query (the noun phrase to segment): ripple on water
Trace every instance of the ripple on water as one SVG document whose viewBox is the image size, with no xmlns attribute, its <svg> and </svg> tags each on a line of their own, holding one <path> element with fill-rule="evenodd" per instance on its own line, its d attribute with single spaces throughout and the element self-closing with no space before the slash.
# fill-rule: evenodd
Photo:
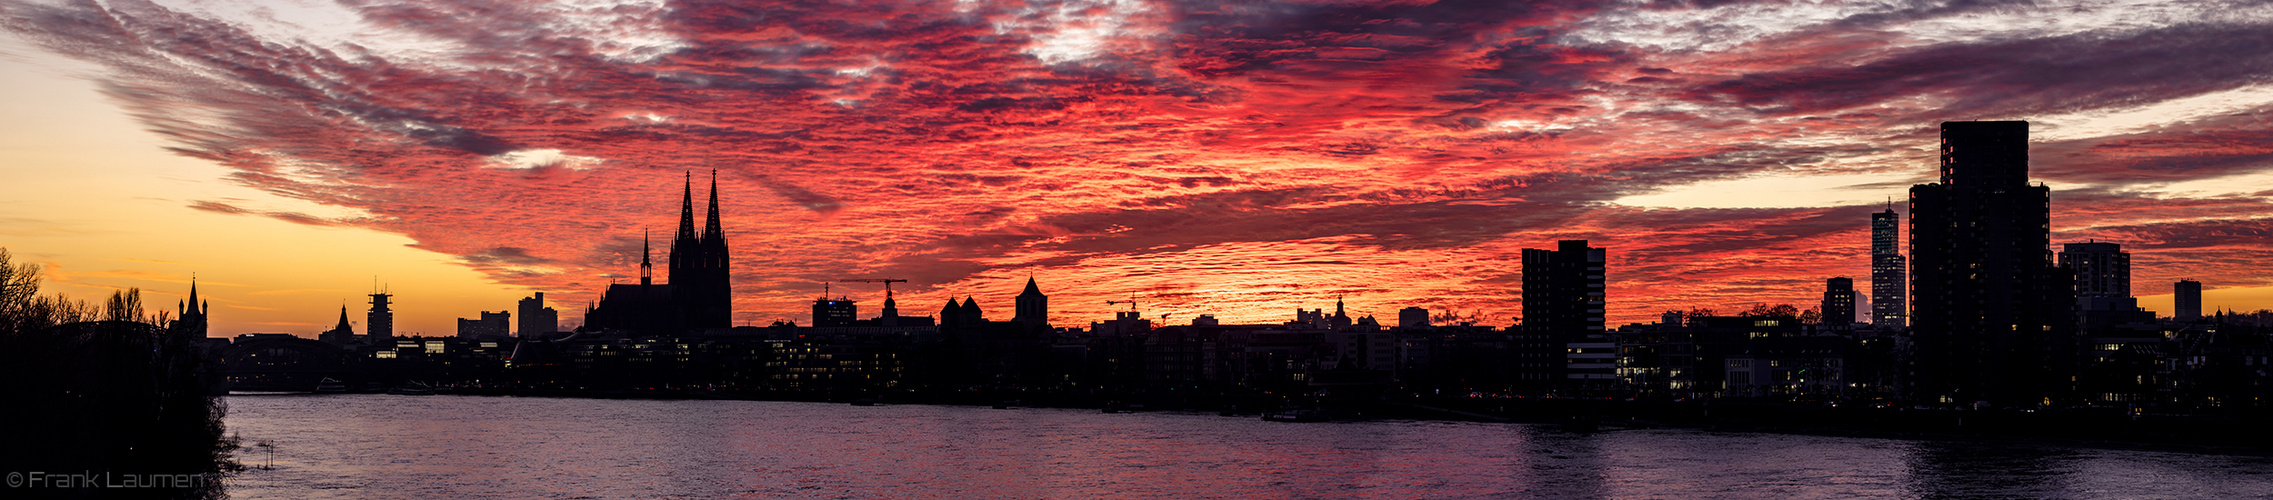
<svg viewBox="0 0 2273 500">
<path fill-rule="evenodd" d="M 1466 422 L 1390 421 L 1292 424 L 1188 413 L 1107 414 L 1077 410 L 725 401 L 661 401 L 366 395 L 229 398 L 228 429 L 248 441 L 276 444 L 276 469 L 248 471 L 229 480 L 230 494 L 242 498 L 778 498 L 1089 498 L 1102 496 L 1146 498 L 1980 498 L 2240 498 L 2273 492 L 2273 461 L 2260 457 L 2065 448 L 2056 446 L 1727 433 L 1665 429 L 1573 434 L 1547 427 Z M 246 451 L 239 461 L 259 464 L 266 456 Z"/>
</svg>

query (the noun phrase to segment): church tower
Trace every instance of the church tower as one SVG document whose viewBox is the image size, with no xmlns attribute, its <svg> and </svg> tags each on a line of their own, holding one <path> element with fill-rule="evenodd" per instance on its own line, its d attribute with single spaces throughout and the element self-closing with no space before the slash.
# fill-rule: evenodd
<svg viewBox="0 0 2273 500">
<path fill-rule="evenodd" d="M 1014 322 L 1022 323 L 1030 330 L 1048 329 L 1048 297 L 1040 291 L 1034 278 L 1030 276 L 1029 280 L 1023 292 L 1015 297 L 1015 313 Z"/>
<path fill-rule="evenodd" d="M 353 327 L 349 320 L 347 307 L 343 304 L 337 323 L 333 329 L 319 334 L 319 340 L 337 346 L 345 347 L 354 342 Z"/>
<path fill-rule="evenodd" d="M 703 232 L 695 230 L 691 186 L 691 172 L 687 177 L 682 194 L 682 213 L 669 258 L 669 277 L 673 295 L 679 306 L 687 328 L 726 328 L 731 326 L 731 295 L 729 255 L 720 217 L 716 175 L 713 170 L 708 212 Z"/>
<path fill-rule="evenodd" d="M 194 276 L 187 300 L 177 304 L 177 319 L 170 326 L 183 338 L 197 340 L 205 338 L 208 333 L 208 324 L 207 313 L 210 309 L 209 302 L 201 303 L 198 295 Z"/>
<path fill-rule="evenodd" d="M 731 326 L 732 319 L 730 257 L 726 236 L 722 227 L 716 170 L 711 171 L 712 176 L 705 228 L 700 244 L 704 249 L 704 287 L 696 296 L 702 301 L 696 305 L 702 312 L 700 320 L 688 323 L 697 328 L 703 327 L 724 328 Z"/>
</svg>

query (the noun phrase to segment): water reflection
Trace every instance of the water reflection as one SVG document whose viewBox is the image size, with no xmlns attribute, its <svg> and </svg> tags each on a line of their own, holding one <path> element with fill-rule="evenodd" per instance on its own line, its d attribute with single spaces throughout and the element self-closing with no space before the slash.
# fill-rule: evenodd
<svg viewBox="0 0 2273 500">
<path fill-rule="evenodd" d="M 1554 427 L 1456 422 L 1388 421 L 1297 424 L 1183 413 L 1104 414 L 1080 410 L 710 401 L 644 401 L 355 395 L 230 399 L 229 430 L 249 441 L 275 441 L 277 469 L 248 471 L 228 481 L 233 496 L 253 498 L 479 497 L 700 498 L 1095 498 L 1998 498 L 2238 497 L 2273 490 L 2273 470 L 2264 458 L 2013 445 L 1663 430 L 1569 433 Z"/>
<path fill-rule="evenodd" d="M 1607 479 L 1608 467 L 1605 462 L 1601 442 L 1602 432 L 1570 432 L 1551 426 L 1521 426 L 1524 468 L 1515 485 L 1523 485 L 1514 493 L 1562 498 L 1587 499 L 1608 498 Z"/>
<path fill-rule="evenodd" d="M 1908 471 L 1905 486 L 1910 494 L 1919 498 L 1994 498 L 1999 497 L 2051 499 L 2072 498 L 2091 493 L 2074 487 L 2069 480 L 2079 472 L 2081 462 L 2089 457 L 2077 450 L 2023 444 L 1937 441 L 1920 441 L 1912 444 L 1903 461 Z"/>
</svg>

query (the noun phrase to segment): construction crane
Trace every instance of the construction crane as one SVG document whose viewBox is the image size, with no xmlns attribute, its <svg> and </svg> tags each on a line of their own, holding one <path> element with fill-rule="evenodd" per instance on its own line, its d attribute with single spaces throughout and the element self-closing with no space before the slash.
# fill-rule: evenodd
<svg viewBox="0 0 2273 500">
<path fill-rule="evenodd" d="M 897 282 L 909 282 L 905 279 L 877 278 L 879 279 L 847 279 L 838 281 L 852 282 L 873 283 L 884 283 L 887 293 L 887 297 L 892 296 L 891 284 Z"/>
<path fill-rule="evenodd" d="M 1137 302 L 1133 293 L 1130 298 L 1131 299 L 1125 301 L 1115 300 L 1109 300 L 1105 302 L 1109 305 L 1115 305 L 1126 304 L 1130 307 L 1129 311 L 1132 315 L 1137 313 Z"/>
</svg>

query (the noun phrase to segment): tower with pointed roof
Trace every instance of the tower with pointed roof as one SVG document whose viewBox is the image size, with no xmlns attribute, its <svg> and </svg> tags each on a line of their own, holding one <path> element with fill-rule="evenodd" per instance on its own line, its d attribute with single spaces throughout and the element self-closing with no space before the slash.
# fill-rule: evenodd
<svg viewBox="0 0 2273 500">
<path fill-rule="evenodd" d="M 1038 289 L 1038 285 L 1034 278 L 1030 276 L 1029 281 L 1022 292 L 1015 299 L 1015 314 L 1013 321 L 1023 324 L 1029 329 L 1049 329 L 1048 318 L 1048 297 Z"/>
<path fill-rule="evenodd" d="M 682 195 L 682 213 L 669 255 L 669 277 L 674 297 L 682 309 L 685 328 L 726 328 L 732 326 L 730 259 L 726 236 L 723 231 L 716 174 L 713 170 L 707 216 L 701 232 L 696 231 L 691 186 L 691 173 L 687 176 Z"/>
<path fill-rule="evenodd" d="M 338 346 L 347 346 L 355 341 L 353 327 L 349 319 L 347 307 L 343 305 L 336 325 L 333 329 L 319 334 L 318 340 Z"/>
<path fill-rule="evenodd" d="M 176 333 L 184 338 L 193 339 L 201 339 L 206 337 L 208 333 L 208 322 L 207 313 L 210 309 L 209 301 L 201 302 L 198 295 L 195 277 L 193 276 L 189 293 L 187 299 L 177 304 L 177 319 L 170 326 Z"/>
<path fill-rule="evenodd" d="M 940 326 L 944 328 L 956 326 L 961 326 L 964 322 L 962 319 L 962 309 L 959 301 L 949 297 L 948 301 L 942 308 L 939 314 L 940 320 Z"/>
</svg>

